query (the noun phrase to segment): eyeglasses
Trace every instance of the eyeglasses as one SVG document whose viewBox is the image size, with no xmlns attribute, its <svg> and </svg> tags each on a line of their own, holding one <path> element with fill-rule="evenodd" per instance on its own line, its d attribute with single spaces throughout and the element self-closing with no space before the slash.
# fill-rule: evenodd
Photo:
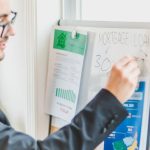
<svg viewBox="0 0 150 150">
<path fill-rule="evenodd" d="M 10 21 L 4 24 L 0 24 L 0 37 L 1 39 L 6 32 L 7 32 L 10 27 L 15 21 L 17 14 L 17 12 L 15 12 L 11 11 L 11 13 L 9 17 L 10 19 L 9 18 Z"/>
</svg>

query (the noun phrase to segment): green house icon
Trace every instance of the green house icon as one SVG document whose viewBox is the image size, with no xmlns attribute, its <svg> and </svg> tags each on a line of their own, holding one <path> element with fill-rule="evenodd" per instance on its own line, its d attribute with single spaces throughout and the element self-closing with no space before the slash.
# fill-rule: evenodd
<svg viewBox="0 0 150 150">
<path fill-rule="evenodd" d="M 65 48 L 66 38 L 66 34 L 64 33 L 62 33 L 58 36 L 57 41 L 57 46 L 61 48 Z"/>
</svg>

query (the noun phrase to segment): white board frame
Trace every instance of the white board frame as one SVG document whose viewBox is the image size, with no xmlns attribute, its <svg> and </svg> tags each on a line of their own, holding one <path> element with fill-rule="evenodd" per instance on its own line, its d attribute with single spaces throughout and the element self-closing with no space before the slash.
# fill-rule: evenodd
<svg viewBox="0 0 150 150">
<path fill-rule="evenodd" d="M 150 23 L 148 22 L 120 22 L 104 21 L 88 21 L 72 20 L 59 20 L 58 23 L 58 25 L 63 26 L 72 26 L 85 27 L 89 27 L 104 28 L 121 28 L 136 29 L 150 29 Z M 56 120 L 57 123 L 56 124 L 60 121 L 58 120 Z M 147 140 L 147 144 L 149 143 Z M 147 137 L 150 135 L 146 134 L 148 135 Z M 149 140 L 149 138 L 146 139 Z M 61 125 L 61 120 L 60 123 Z M 148 95 L 150 95 L 149 93 Z"/>
<path fill-rule="evenodd" d="M 120 22 L 104 21 L 88 21 L 72 20 L 59 20 L 58 23 L 58 25 L 63 26 L 73 26 L 88 27 L 97 27 L 112 28 L 131 28 L 146 29 L 150 29 L 150 22 Z"/>
</svg>

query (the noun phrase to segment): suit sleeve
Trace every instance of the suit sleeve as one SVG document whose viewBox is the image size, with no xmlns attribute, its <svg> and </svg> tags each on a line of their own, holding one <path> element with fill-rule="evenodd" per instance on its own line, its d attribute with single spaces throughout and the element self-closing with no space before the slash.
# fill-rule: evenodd
<svg viewBox="0 0 150 150">
<path fill-rule="evenodd" d="M 6 116 L 3 112 L 4 111 L 0 110 L 0 122 L 9 126 L 10 126 L 10 122 L 8 120 Z"/>
<path fill-rule="evenodd" d="M 106 138 L 121 122 L 125 119 L 128 114 L 124 107 L 122 105 L 117 99 L 117 98 L 108 91 L 104 89 L 102 89 L 91 102 L 87 104 L 87 106 L 74 117 L 70 124 L 60 129 L 60 130 L 44 139 L 43 141 L 37 141 L 25 134 L 18 132 L 17 132 L 9 126 L 0 123 L 0 149 L 7 150 L 92 150 Z"/>
</svg>

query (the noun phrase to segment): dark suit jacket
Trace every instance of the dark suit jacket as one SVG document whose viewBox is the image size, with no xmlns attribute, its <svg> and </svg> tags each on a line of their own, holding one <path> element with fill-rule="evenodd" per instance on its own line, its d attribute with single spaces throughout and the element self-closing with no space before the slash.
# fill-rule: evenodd
<svg viewBox="0 0 150 150">
<path fill-rule="evenodd" d="M 8 121 L 5 117 L 1 112 L 0 119 L 0 150 L 94 150 L 94 148 L 104 140 L 115 128 L 125 119 L 128 114 L 127 112 L 122 105 L 117 99 L 117 98 L 108 91 L 104 89 L 102 89 L 90 103 L 80 112 L 73 118 L 72 122 L 55 133 L 51 135 L 50 135 L 45 139 L 42 141 L 37 141 L 35 140 L 31 137 L 25 134 L 16 131 L 10 126 Z"/>
</svg>

